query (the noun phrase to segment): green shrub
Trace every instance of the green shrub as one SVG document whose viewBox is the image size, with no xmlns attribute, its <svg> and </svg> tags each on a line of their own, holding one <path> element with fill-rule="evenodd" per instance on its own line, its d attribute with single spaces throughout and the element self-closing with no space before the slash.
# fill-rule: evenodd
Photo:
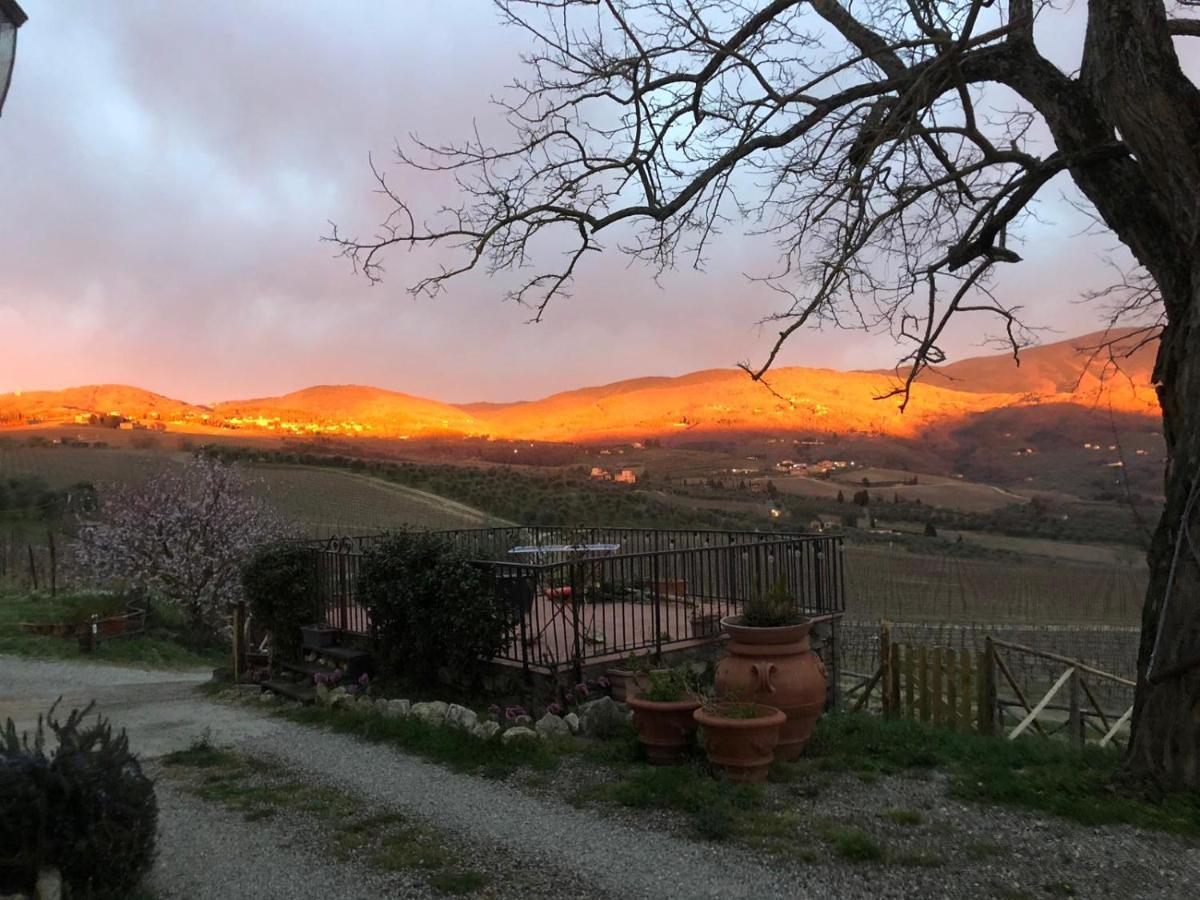
<svg viewBox="0 0 1200 900">
<path fill-rule="evenodd" d="M 486 573 L 449 542 L 433 533 L 396 532 L 370 548 L 361 559 L 358 585 L 362 603 L 368 608 L 377 638 L 377 661 L 384 676 L 432 683 L 443 666 L 457 675 L 471 677 L 478 673 L 481 660 L 492 657 L 503 648 L 510 623 L 509 613 Z"/>
<path fill-rule="evenodd" d="M 131 894 L 152 862 L 158 812 L 152 782 L 144 775 L 123 731 L 115 737 L 108 722 L 98 717 L 90 724 L 83 724 L 92 706 L 72 711 L 64 723 L 53 717 L 57 701 L 44 719 L 39 720 L 32 744 L 27 735 L 18 737 L 13 721 L 9 718 L 0 739 L 0 861 L 0 894 L 33 886 L 39 867 L 57 867 L 72 898 L 125 898 Z M 45 753 L 45 729 L 47 725 L 57 738 L 57 749 Z"/>
<path fill-rule="evenodd" d="M 755 592 L 745 605 L 743 624 L 753 627 L 780 627 L 798 624 L 804 620 L 799 610 L 796 598 L 787 591 L 784 581 L 781 577 L 768 592 L 764 593 L 760 590 Z"/>
<path fill-rule="evenodd" d="M 300 655 L 302 645 L 300 627 L 316 622 L 320 612 L 315 587 L 315 571 L 311 551 L 297 545 L 277 545 L 261 549 L 242 570 L 242 584 L 253 618 L 271 632 L 274 650 L 283 658 L 294 659 Z"/>
</svg>

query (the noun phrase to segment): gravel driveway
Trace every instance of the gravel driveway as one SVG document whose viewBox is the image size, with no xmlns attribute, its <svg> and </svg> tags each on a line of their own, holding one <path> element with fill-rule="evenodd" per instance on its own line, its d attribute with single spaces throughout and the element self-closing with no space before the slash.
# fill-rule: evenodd
<svg viewBox="0 0 1200 900">
<path fill-rule="evenodd" d="M 151 757 L 185 746 L 207 731 L 214 742 L 281 762 L 305 781 L 335 787 L 378 810 L 401 812 L 459 837 L 479 868 L 502 873 L 516 861 L 543 876 L 510 896 L 583 896 L 635 898 L 764 898 L 1049 897 L 1069 861 L 1073 896 L 1189 897 L 1200 878 L 1200 852 L 1194 842 L 1122 828 L 1088 829 L 1005 810 L 950 804 L 1002 843 L 1009 837 L 1022 848 L 1022 858 L 1008 860 L 1005 868 L 1022 876 L 1005 884 L 988 877 L 990 865 L 941 869 L 829 861 L 812 862 L 757 856 L 734 846 L 696 842 L 646 816 L 574 808 L 544 791 L 455 773 L 386 748 L 276 719 L 252 705 L 235 706 L 208 701 L 193 691 L 201 673 L 152 673 L 90 665 L 36 662 L 0 657 L 0 719 L 11 714 L 28 722 L 60 693 L 72 699 L 98 698 L 100 711 L 129 729 L 134 749 Z M 185 795 L 163 780 L 160 855 L 152 884 L 164 897 L 222 898 L 238 894 L 236 884 L 252 884 L 258 898 L 312 898 L 381 896 L 356 867 L 321 862 L 284 829 L 263 827 Z M 885 779 L 882 784 L 850 786 L 822 799 L 823 812 L 834 802 L 853 814 L 858 794 L 862 808 L 905 804 L 906 779 Z M 933 796 L 938 786 L 918 782 L 912 789 Z M 425 896 L 426 890 L 416 887 L 392 896 Z M 1113 877 L 1124 869 L 1137 873 L 1137 881 Z M 1073 860 L 1063 859 L 1067 848 L 1075 848 Z"/>
</svg>

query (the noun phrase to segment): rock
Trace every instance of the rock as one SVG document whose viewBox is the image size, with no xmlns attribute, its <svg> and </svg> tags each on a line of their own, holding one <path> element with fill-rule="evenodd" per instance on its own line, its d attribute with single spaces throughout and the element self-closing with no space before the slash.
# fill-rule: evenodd
<svg viewBox="0 0 1200 900">
<path fill-rule="evenodd" d="M 375 711 L 381 715 L 387 714 L 386 713 L 389 701 L 385 698 L 379 698 L 374 701 Z"/>
<path fill-rule="evenodd" d="M 409 715 L 411 708 L 411 704 L 409 700 L 405 699 L 391 699 L 386 702 L 386 709 L 383 715 L 388 718 L 399 719 L 405 718 Z"/>
<path fill-rule="evenodd" d="M 548 713 L 536 722 L 536 731 L 539 736 L 543 738 L 549 738 L 569 735 L 571 731 L 567 723 L 563 718 L 551 713 Z"/>
<path fill-rule="evenodd" d="M 501 740 L 504 745 L 509 745 L 515 742 L 531 741 L 536 741 L 538 736 L 536 732 L 527 727 L 521 726 L 506 729 L 501 736 Z"/>
<path fill-rule="evenodd" d="M 37 900 L 60 900 L 62 893 L 62 880 L 60 871 L 56 868 L 41 868 L 38 873 L 35 891 Z"/>
<path fill-rule="evenodd" d="M 580 717 L 576 713 L 571 712 L 564 717 L 564 721 L 568 727 L 571 734 L 575 735 L 580 733 L 581 727 Z"/>
<path fill-rule="evenodd" d="M 579 717 L 581 729 L 584 734 L 599 737 L 608 737 L 621 727 L 630 717 L 631 713 L 627 704 L 615 702 L 611 697 L 604 697 L 582 704 L 579 709 Z"/>
<path fill-rule="evenodd" d="M 326 706 L 330 704 L 331 698 L 331 693 L 327 685 L 321 683 L 317 683 L 315 689 L 316 702 L 321 705 Z"/>
<path fill-rule="evenodd" d="M 448 705 L 443 701 L 418 702 L 411 707 L 411 715 L 421 721 L 438 727 L 444 723 Z"/>
<path fill-rule="evenodd" d="M 445 718 L 445 725 L 471 731 L 478 722 L 478 716 L 474 711 L 458 704 L 452 704 L 447 707 Z"/>
<path fill-rule="evenodd" d="M 513 721 L 513 726 L 517 727 L 528 728 L 532 727 L 533 721 L 531 717 L 527 715 L 518 715 Z"/>
<path fill-rule="evenodd" d="M 485 741 L 493 739 L 501 730 L 500 725 L 494 721 L 484 721 L 476 723 L 471 732 L 475 737 Z"/>
<path fill-rule="evenodd" d="M 263 690 L 259 696 L 259 700 L 264 704 L 274 704 L 277 699 L 277 695 L 269 691 Z"/>
<path fill-rule="evenodd" d="M 354 707 L 357 712 L 364 713 L 373 713 L 377 711 L 373 700 L 369 697 L 365 695 L 357 695 L 354 702 Z"/>
<path fill-rule="evenodd" d="M 328 705 L 332 709 L 347 709 L 352 708 L 353 702 L 353 698 L 344 693 L 331 692 Z"/>
</svg>

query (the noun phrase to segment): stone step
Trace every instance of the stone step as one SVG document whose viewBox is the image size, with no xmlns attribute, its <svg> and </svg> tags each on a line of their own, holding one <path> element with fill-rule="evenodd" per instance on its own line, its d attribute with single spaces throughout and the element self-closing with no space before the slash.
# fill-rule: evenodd
<svg viewBox="0 0 1200 900">
<path fill-rule="evenodd" d="M 310 684 L 275 679 L 262 683 L 263 690 L 306 704 L 311 704 L 315 702 L 316 696 L 315 688 Z"/>
</svg>

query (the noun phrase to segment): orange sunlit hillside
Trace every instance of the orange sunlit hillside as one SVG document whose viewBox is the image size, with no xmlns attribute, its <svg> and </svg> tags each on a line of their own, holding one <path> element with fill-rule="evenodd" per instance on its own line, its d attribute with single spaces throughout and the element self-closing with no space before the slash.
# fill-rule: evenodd
<svg viewBox="0 0 1200 900">
<path fill-rule="evenodd" d="M 550 441 L 591 441 L 613 438 L 673 437 L 718 432 L 780 432 L 853 433 L 911 438 L 978 413 L 1060 404 L 1157 417 L 1156 397 L 1149 383 L 1155 347 L 1147 344 L 1121 362 L 1122 372 L 1112 374 L 1080 348 L 1094 346 L 1100 337 L 1092 335 L 1028 350 L 1018 368 L 1007 354 L 967 359 L 924 375 L 914 387 L 907 411 L 901 413 L 897 398 L 881 399 L 897 382 L 893 374 L 791 367 L 771 371 L 767 388 L 736 369 L 713 369 L 676 377 L 647 377 L 570 391 L 528 402 L 454 405 L 377 388 L 353 385 L 309 387 L 283 396 L 223 402 L 204 408 L 136 388 L 111 385 L 0 395 L 0 422 L 10 427 L 89 422 L 89 418 L 121 419 L 120 427 L 192 431 L 240 431 L 289 435 L 325 435 L 400 438 L 460 435 Z"/>
</svg>

